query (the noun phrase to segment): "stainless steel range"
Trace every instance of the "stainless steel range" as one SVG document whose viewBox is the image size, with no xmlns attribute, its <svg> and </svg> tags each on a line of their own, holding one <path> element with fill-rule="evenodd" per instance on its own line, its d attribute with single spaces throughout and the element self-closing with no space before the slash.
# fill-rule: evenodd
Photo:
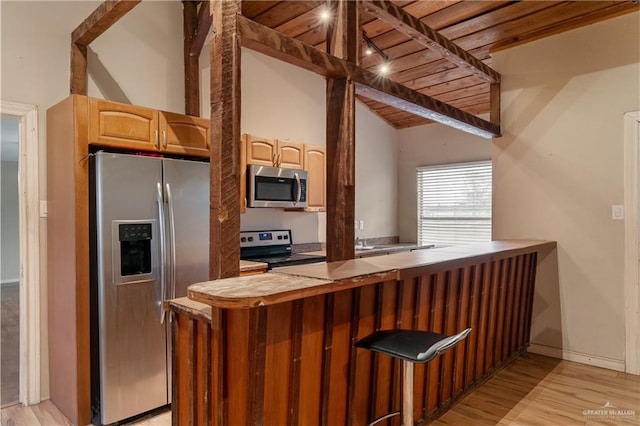
<svg viewBox="0 0 640 426">
<path fill-rule="evenodd" d="M 288 266 L 312 263 L 325 261 L 327 256 L 317 255 L 312 255 L 292 252 L 292 239 L 291 230 L 269 230 L 267 231 L 241 231 L 240 236 L 240 241 L 241 259 L 259 262 L 263 262 L 268 264 L 268 269 L 284 266 Z"/>
</svg>

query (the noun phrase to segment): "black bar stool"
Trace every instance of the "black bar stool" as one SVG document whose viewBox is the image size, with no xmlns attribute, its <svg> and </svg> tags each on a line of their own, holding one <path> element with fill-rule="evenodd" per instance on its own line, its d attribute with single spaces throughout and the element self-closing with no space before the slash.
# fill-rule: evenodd
<svg viewBox="0 0 640 426">
<path fill-rule="evenodd" d="M 402 396 L 402 426 L 414 426 L 413 419 L 413 389 L 414 363 L 427 363 L 444 351 L 453 347 L 466 338 L 471 331 L 470 327 L 455 335 L 449 336 L 428 331 L 406 330 L 381 330 L 367 336 L 355 343 L 357 347 L 385 354 L 402 360 L 403 391 Z M 401 413 L 395 412 L 376 419 L 369 426 Z"/>
</svg>

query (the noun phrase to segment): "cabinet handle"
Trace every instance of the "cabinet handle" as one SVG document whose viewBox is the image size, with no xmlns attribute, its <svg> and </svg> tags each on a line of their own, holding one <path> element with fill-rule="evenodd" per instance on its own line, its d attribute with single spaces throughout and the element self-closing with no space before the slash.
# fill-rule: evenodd
<svg viewBox="0 0 640 426">
<path fill-rule="evenodd" d="M 274 167 L 277 167 L 278 166 L 277 161 L 277 154 L 275 153 L 274 152 L 272 162 Z"/>
<path fill-rule="evenodd" d="M 162 131 L 163 140 L 163 144 L 164 148 L 167 148 L 167 135 L 165 130 Z"/>
<path fill-rule="evenodd" d="M 280 167 L 281 163 L 281 154 L 278 153 L 277 156 L 277 167 Z"/>
<path fill-rule="evenodd" d="M 158 130 L 155 130 L 154 133 L 154 145 L 158 150 L 159 146 L 159 143 Z"/>
</svg>

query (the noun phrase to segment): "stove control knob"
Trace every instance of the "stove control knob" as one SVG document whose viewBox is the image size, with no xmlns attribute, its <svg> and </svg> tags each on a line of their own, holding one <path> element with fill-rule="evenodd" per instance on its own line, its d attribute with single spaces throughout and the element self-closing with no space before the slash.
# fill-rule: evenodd
<svg viewBox="0 0 640 426">
<path fill-rule="evenodd" d="M 246 242 L 246 237 L 241 237 L 241 242 Z"/>
<path fill-rule="evenodd" d="M 283 236 L 282 235 L 278 235 L 277 239 L 278 238 L 280 240 L 284 239 L 283 238 Z"/>
<path fill-rule="evenodd" d="M 289 239 L 288 235 L 284 235 L 284 239 L 286 240 Z"/>
<path fill-rule="evenodd" d="M 248 241 L 253 241 L 253 237 L 248 237 Z"/>
</svg>

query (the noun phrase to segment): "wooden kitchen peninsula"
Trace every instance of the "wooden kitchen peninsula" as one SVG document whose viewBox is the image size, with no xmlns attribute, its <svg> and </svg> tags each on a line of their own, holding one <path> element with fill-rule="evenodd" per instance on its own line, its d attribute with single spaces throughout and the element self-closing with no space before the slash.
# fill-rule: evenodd
<svg viewBox="0 0 640 426">
<path fill-rule="evenodd" d="M 407 252 L 363 259 L 287 267 L 264 274 L 199 283 L 189 287 L 188 298 L 167 302 L 173 316 L 173 342 L 174 424 L 251 425 L 363 425 L 386 413 L 400 410 L 400 364 L 389 357 L 354 348 L 352 343 L 376 330 L 395 328 L 428 330 L 451 335 L 471 326 L 472 332 L 464 343 L 426 365 L 415 365 L 414 411 L 419 423 L 438 416 L 455 401 L 526 350 L 529 340 L 537 260 L 552 251 L 557 244 L 547 241 L 495 241 L 473 245 Z"/>
</svg>

